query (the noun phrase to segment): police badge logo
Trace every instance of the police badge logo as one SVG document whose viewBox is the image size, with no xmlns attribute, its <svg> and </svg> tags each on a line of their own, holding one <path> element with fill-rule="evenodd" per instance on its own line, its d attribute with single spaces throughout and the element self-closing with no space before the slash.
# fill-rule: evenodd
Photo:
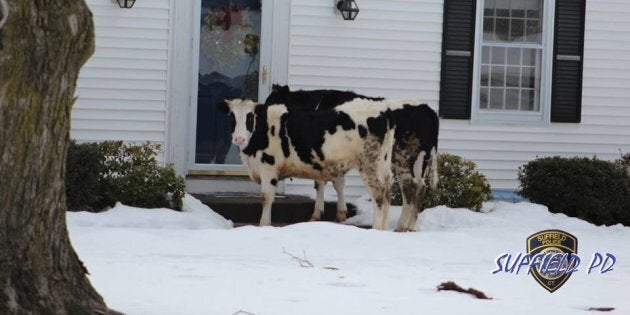
<svg viewBox="0 0 630 315">
<path fill-rule="evenodd" d="M 569 233 L 559 230 L 544 230 L 527 237 L 527 252 L 531 260 L 531 265 L 530 272 L 538 283 L 547 290 L 552 293 L 561 287 L 568 279 L 579 263 L 579 257 L 577 260 L 577 238 Z"/>
</svg>

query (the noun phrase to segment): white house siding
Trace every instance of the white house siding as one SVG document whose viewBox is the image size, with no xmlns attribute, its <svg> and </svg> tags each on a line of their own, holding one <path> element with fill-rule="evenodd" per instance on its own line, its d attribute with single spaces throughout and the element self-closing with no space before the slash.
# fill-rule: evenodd
<svg viewBox="0 0 630 315">
<path fill-rule="evenodd" d="M 366 95 L 395 97 L 411 97 L 420 99 L 437 109 L 439 93 L 443 4 L 443 0 L 387 0 L 366 0 L 356 1 L 361 9 L 356 21 L 344 21 L 331 0 L 291 0 L 288 82 L 291 87 L 308 89 L 327 88 L 350 89 Z M 286 193 L 313 194 L 313 181 L 295 179 L 286 183 Z M 365 193 L 362 182 L 357 173 L 347 177 L 345 193 L 350 199 Z M 331 186 L 326 191 L 333 191 Z"/>
<path fill-rule="evenodd" d="M 132 9 L 121 9 L 114 0 L 88 0 L 87 2 L 94 16 L 96 39 L 96 48 L 94 54 L 81 71 L 76 92 L 78 99 L 72 111 L 72 138 L 82 141 L 123 140 L 131 142 L 144 142 L 149 141 L 163 145 L 166 138 L 167 88 L 169 17 L 170 0 L 138 1 Z"/>
<path fill-rule="evenodd" d="M 411 97 L 420 99 L 438 109 L 443 9 L 443 0 L 361 0 L 359 17 L 354 21 L 343 21 L 331 0 L 291 0 L 290 9 L 288 57 L 285 80 L 284 65 L 272 69 L 272 77 L 295 88 L 328 88 L 351 89 L 364 94 L 391 97 Z M 178 168 L 185 172 L 185 155 L 186 140 L 170 140 L 189 124 L 185 119 L 175 127 L 167 127 L 168 116 L 187 105 L 188 95 L 170 99 L 168 95 L 180 95 L 168 75 L 170 62 L 173 72 L 188 67 L 173 66 L 177 50 L 169 42 L 169 33 L 179 34 L 171 10 L 176 2 L 167 0 L 138 1 L 132 10 L 120 9 L 112 0 L 88 0 L 96 26 L 96 52 L 81 72 L 77 94 L 79 98 L 73 110 L 72 137 L 81 141 L 119 139 L 134 142 L 150 141 L 180 146 L 165 158 L 178 163 Z M 583 155 L 611 159 L 619 157 L 619 150 L 630 153 L 630 23 L 627 18 L 630 14 L 630 2 L 625 0 L 587 1 L 586 34 L 582 122 L 578 124 L 552 124 L 548 126 L 500 125 L 472 125 L 466 120 L 441 120 L 440 149 L 474 160 L 495 189 L 516 189 L 519 185 L 516 179 L 517 167 L 538 156 L 560 155 L 565 156 Z M 312 181 L 294 179 L 286 182 L 287 193 L 312 194 Z M 356 174 L 347 179 L 347 196 L 352 197 L 365 193 L 361 181 Z M 186 60 L 188 52 L 179 53 L 181 60 Z"/>
<path fill-rule="evenodd" d="M 343 21 L 329 0 L 293 0 L 291 9 L 288 83 L 295 88 L 328 88 L 351 89 L 363 94 L 390 97 L 417 97 L 437 110 L 439 89 L 443 9 L 443 0 L 423 0 L 393 1 L 363 0 L 358 3 L 361 10 L 356 21 Z M 517 168 L 538 156 L 597 156 L 604 159 L 619 158 L 619 150 L 630 153 L 630 20 L 630 1 L 624 0 L 587 1 L 582 119 L 580 124 L 552 124 L 548 126 L 510 125 L 483 125 L 461 120 L 441 120 L 440 151 L 461 155 L 476 162 L 480 171 L 488 177 L 493 189 L 518 189 Z M 312 181 L 295 180 L 287 183 L 287 193 L 312 194 Z M 346 194 L 351 198 L 364 193 L 360 179 L 355 174 L 347 178 L 348 186 Z"/>
</svg>

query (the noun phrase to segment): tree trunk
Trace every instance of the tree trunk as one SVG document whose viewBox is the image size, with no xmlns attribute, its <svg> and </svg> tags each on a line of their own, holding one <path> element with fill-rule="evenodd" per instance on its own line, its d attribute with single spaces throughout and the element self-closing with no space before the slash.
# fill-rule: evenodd
<svg viewBox="0 0 630 315">
<path fill-rule="evenodd" d="M 65 161 L 69 141 L 70 115 L 79 70 L 94 51 L 94 30 L 91 13 L 83 0 L 0 0 L 0 21 L 7 20 L 0 30 L 0 314 L 109 314 L 104 302 L 86 277 L 87 271 L 70 244 L 65 219 L 66 206 L 65 189 Z"/>
</svg>

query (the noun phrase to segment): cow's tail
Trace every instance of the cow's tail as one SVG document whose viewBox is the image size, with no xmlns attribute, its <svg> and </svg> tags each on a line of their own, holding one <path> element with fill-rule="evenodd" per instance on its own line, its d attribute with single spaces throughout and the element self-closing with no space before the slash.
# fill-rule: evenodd
<svg viewBox="0 0 630 315">
<path fill-rule="evenodd" d="M 413 171 L 415 179 L 420 187 L 427 187 L 434 192 L 437 188 L 438 177 L 437 154 L 436 149 L 434 146 L 429 153 L 423 149 L 419 154 L 414 164 Z"/>
<path fill-rule="evenodd" d="M 436 147 L 432 147 L 429 159 L 429 164 L 427 173 L 428 181 L 427 185 L 431 191 L 435 191 L 437 190 L 438 178 L 438 159 Z"/>
</svg>

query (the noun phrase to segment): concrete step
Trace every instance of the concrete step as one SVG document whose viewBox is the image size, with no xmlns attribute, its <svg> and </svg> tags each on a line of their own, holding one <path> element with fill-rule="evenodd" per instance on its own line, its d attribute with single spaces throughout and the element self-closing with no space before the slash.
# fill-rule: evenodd
<svg viewBox="0 0 630 315">
<path fill-rule="evenodd" d="M 258 194 L 244 193 L 207 193 L 205 194 L 193 194 L 193 196 L 227 219 L 231 220 L 239 225 L 246 224 L 256 224 L 259 222 L 262 210 L 260 197 Z M 272 222 L 276 225 L 282 225 L 309 221 L 313 211 L 315 201 L 308 197 L 295 195 L 277 195 L 272 207 Z M 336 202 L 325 202 L 325 210 L 322 221 L 335 221 L 336 215 Z M 348 217 L 356 215 L 356 207 L 352 204 L 347 203 Z"/>
</svg>

